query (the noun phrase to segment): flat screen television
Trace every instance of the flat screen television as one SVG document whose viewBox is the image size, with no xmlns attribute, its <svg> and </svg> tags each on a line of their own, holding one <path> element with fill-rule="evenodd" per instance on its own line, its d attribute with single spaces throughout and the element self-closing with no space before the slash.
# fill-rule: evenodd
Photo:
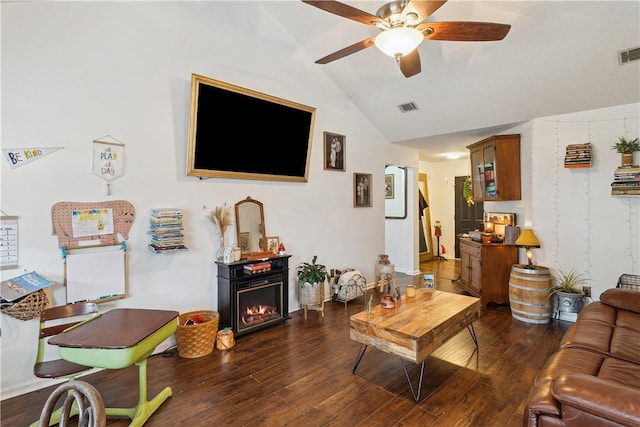
<svg viewBox="0 0 640 427">
<path fill-rule="evenodd" d="M 316 108 L 307 106 L 198 75 L 192 74 L 186 174 L 190 176 L 302 182 L 307 182 Z"/>
</svg>

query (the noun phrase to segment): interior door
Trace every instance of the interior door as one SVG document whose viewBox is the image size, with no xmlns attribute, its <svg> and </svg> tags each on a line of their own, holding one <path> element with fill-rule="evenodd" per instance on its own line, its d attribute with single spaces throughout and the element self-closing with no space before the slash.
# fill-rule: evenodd
<svg viewBox="0 0 640 427">
<path fill-rule="evenodd" d="M 433 243 L 431 239 L 431 225 L 428 190 L 427 175 L 424 173 L 419 173 L 418 187 L 419 187 L 418 213 L 419 225 L 419 262 L 425 262 L 433 259 Z"/>
<path fill-rule="evenodd" d="M 482 229 L 483 223 L 483 217 L 484 209 L 482 200 L 470 205 L 469 206 L 463 196 L 463 186 L 467 176 L 459 176 L 455 178 L 455 226 L 455 234 L 456 236 L 467 233 L 470 231 L 478 229 Z M 456 238 L 455 243 L 455 257 L 460 259 L 460 246 L 459 239 Z"/>
</svg>

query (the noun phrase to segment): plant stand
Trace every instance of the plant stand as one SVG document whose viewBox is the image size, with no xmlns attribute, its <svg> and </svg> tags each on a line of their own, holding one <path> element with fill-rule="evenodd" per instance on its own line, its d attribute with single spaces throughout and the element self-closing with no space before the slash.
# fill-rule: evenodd
<svg viewBox="0 0 640 427">
<path fill-rule="evenodd" d="M 304 311 L 304 319 L 307 320 L 307 310 L 313 310 L 321 312 L 321 317 L 324 317 L 324 282 L 313 284 L 305 283 L 300 289 L 300 309 Z"/>
</svg>

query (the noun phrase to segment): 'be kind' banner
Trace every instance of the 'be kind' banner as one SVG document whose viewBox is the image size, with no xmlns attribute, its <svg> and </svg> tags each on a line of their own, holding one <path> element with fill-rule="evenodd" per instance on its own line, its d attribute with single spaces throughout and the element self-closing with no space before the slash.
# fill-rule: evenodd
<svg viewBox="0 0 640 427">
<path fill-rule="evenodd" d="M 3 155 L 13 170 L 14 169 L 41 158 L 64 148 L 65 147 L 50 147 L 48 148 L 18 148 L 2 149 Z"/>
</svg>

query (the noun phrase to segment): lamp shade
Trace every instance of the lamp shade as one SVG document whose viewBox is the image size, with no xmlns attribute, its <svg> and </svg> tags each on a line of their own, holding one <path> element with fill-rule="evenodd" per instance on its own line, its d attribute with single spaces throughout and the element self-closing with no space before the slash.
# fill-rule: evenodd
<svg viewBox="0 0 640 427">
<path fill-rule="evenodd" d="M 539 241 L 531 229 L 523 229 L 520 235 L 516 241 L 515 240 L 515 245 L 519 246 L 532 247 L 540 247 L 540 243 Z"/>
<path fill-rule="evenodd" d="M 398 27 L 381 32 L 374 40 L 375 46 L 388 56 L 395 57 L 401 57 L 410 53 L 424 40 L 424 34 L 415 28 L 407 27 Z"/>
</svg>

